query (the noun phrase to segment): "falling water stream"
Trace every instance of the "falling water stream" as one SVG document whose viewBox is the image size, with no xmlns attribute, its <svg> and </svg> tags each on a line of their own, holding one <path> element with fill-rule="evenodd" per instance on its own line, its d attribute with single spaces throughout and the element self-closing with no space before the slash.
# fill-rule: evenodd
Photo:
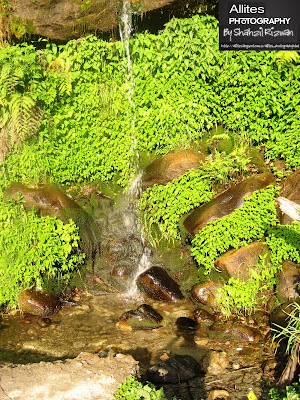
<svg viewBox="0 0 300 400">
<path fill-rule="evenodd" d="M 135 128 L 135 103 L 133 99 L 135 82 L 130 51 L 130 39 L 132 31 L 132 18 L 133 14 L 132 5 L 129 0 L 124 0 L 120 15 L 119 24 L 120 36 L 123 47 L 126 68 L 127 92 L 128 100 L 130 105 L 130 109 L 127 115 L 130 119 L 132 144 L 131 149 L 133 156 L 132 166 L 134 171 L 134 177 L 129 188 L 127 189 L 126 198 L 127 207 L 126 207 L 124 215 L 124 224 L 127 228 L 129 232 L 138 232 L 143 246 L 143 253 L 140 259 L 140 261 L 132 278 L 128 284 L 128 288 L 125 296 L 131 298 L 137 295 L 137 290 L 136 281 L 139 275 L 149 268 L 151 265 L 150 258 L 151 252 L 150 248 L 146 245 L 145 239 L 141 231 L 141 224 L 137 207 L 136 202 L 141 192 L 142 172 L 138 172 L 139 166 L 139 155 L 137 149 L 137 144 Z"/>
</svg>

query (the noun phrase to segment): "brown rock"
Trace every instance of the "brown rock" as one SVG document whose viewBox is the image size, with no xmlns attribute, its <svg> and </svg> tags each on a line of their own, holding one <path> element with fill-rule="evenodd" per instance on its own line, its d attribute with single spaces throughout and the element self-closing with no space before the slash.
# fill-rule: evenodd
<svg viewBox="0 0 300 400">
<path fill-rule="evenodd" d="M 300 205 L 300 169 L 299 169 L 287 177 L 283 185 L 282 189 L 280 193 L 280 196 L 292 201 Z M 288 216 L 288 215 L 281 212 L 279 212 L 280 216 L 280 223 L 284 225 L 290 224 L 292 222 L 292 218 Z"/>
<path fill-rule="evenodd" d="M 188 170 L 192 168 L 198 169 L 200 160 L 204 160 L 204 157 L 199 153 L 194 151 L 190 151 L 186 150 L 186 151 L 175 152 L 171 152 L 160 158 L 154 159 L 146 168 L 144 172 L 143 181 L 143 187 L 150 187 L 156 184 L 162 184 L 164 185 L 183 174 Z"/>
<path fill-rule="evenodd" d="M 199 324 L 210 324 L 214 322 L 216 317 L 204 309 L 198 308 L 194 311 L 194 317 L 195 321 Z"/>
<path fill-rule="evenodd" d="M 270 318 L 271 325 L 273 325 L 277 330 L 279 325 L 281 327 L 286 327 L 288 323 L 289 319 L 289 314 L 290 314 L 295 311 L 295 308 L 294 303 L 297 303 L 299 307 L 300 305 L 300 299 L 296 299 L 298 300 L 290 300 L 283 304 L 272 312 Z M 299 314 L 296 310 L 296 315 Z"/>
<path fill-rule="evenodd" d="M 299 297 L 299 293 L 297 289 L 300 282 L 300 266 L 293 263 L 289 261 L 284 261 L 282 266 L 282 270 L 278 272 L 277 289 L 277 294 L 285 298 L 286 300 L 290 300 L 295 299 Z"/>
<path fill-rule="evenodd" d="M 234 249 L 227 252 L 216 260 L 215 265 L 217 268 L 225 270 L 229 276 L 238 279 L 242 281 L 247 281 L 250 277 L 249 270 L 257 264 L 259 260 L 259 256 L 265 254 L 269 254 L 268 246 L 266 244 L 259 242 L 255 242 L 248 245 L 242 247 L 238 249 Z"/>
<path fill-rule="evenodd" d="M 129 328 L 136 329 L 140 329 L 144 330 L 153 329 L 157 328 L 161 326 L 160 324 L 163 319 L 161 315 L 150 306 L 146 304 L 143 304 L 135 310 L 131 310 L 126 312 L 120 316 L 118 324 L 120 327 L 125 326 Z"/>
<path fill-rule="evenodd" d="M 28 33 L 33 33 L 53 39 L 66 41 L 75 38 L 91 33 L 107 31 L 111 31 L 118 26 L 118 14 L 123 4 L 117 0 L 58 0 L 54 1 L 38 0 L 15 0 L 11 11 L 15 19 L 24 19 L 24 27 Z M 180 2 L 177 0 L 133 0 L 134 6 L 139 13 L 143 13 L 160 8 L 170 4 L 175 3 L 173 7 L 169 7 L 173 12 L 181 5 L 182 9 L 188 1 Z"/>
<path fill-rule="evenodd" d="M 186 230 L 192 234 L 196 234 L 201 229 L 209 222 L 230 214 L 236 209 L 242 207 L 244 204 L 244 198 L 251 195 L 256 190 L 262 189 L 275 182 L 275 177 L 269 173 L 256 175 L 228 189 L 217 196 L 207 203 L 193 210 L 184 221 L 183 224 Z"/>
<path fill-rule="evenodd" d="M 206 357 L 204 357 L 201 363 L 201 369 L 209 376 L 213 376 L 217 375 L 222 374 L 225 372 L 226 368 L 228 368 L 230 359 L 227 353 L 223 351 L 219 351 L 211 350 Z"/>
<path fill-rule="evenodd" d="M 21 195 L 24 202 L 24 206 L 27 210 L 31 210 L 34 207 L 41 215 L 58 216 L 60 215 L 60 211 L 65 208 L 76 209 L 80 208 L 77 203 L 56 187 L 52 185 L 46 185 L 42 187 L 38 188 L 29 188 L 23 184 L 15 182 L 5 189 L 4 194 L 4 198 L 8 197 L 14 200 L 18 199 L 19 195 Z"/>
<path fill-rule="evenodd" d="M 22 292 L 19 296 L 19 304 L 22 311 L 33 315 L 42 316 L 47 316 L 52 314 L 58 311 L 61 306 L 59 301 L 56 297 L 51 294 L 46 292 L 42 292 L 34 289 L 29 289 Z"/>
<path fill-rule="evenodd" d="M 137 282 L 138 287 L 146 293 L 150 297 L 157 300 L 170 301 L 176 301 L 184 298 L 180 290 L 179 286 L 168 274 L 164 269 L 158 266 L 153 266 L 147 270 L 138 277 Z"/>
<path fill-rule="evenodd" d="M 235 338 L 239 338 L 243 340 L 251 342 L 255 342 L 261 339 L 261 336 L 258 330 L 249 327 L 244 325 L 236 324 L 226 324 L 216 323 L 210 328 L 212 331 L 223 332 L 228 334 L 232 334 L 232 338 L 235 339 Z"/>
<path fill-rule="evenodd" d="M 208 282 L 195 284 L 192 288 L 191 293 L 192 297 L 197 301 L 202 304 L 210 306 L 213 308 L 217 308 L 218 304 L 217 300 L 221 297 L 221 294 L 216 290 L 223 286 L 220 282 L 210 281 Z"/>
</svg>

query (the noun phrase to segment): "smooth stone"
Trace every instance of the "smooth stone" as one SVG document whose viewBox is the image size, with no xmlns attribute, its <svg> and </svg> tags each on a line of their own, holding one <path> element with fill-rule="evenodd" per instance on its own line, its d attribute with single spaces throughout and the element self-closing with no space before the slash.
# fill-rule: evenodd
<svg viewBox="0 0 300 400">
<path fill-rule="evenodd" d="M 156 184 L 160 184 L 164 185 L 172 180 L 177 178 L 192 168 L 199 169 L 199 161 L 204 160 L 204 156 L 197 152 L 193 151 L 186 150 L 184 151 L 174 152 L 170 152 L 164 156 L 153 160 L 145 169 L 143 177 L 143 187 L 150 187 Z"/>
<path fill-rule="evenodd" d="M 47 316 L 52 314 L 58 311 L 61 307 L 60 300 L 51 294 L 46 292 L 42 292 L 34 289 L 29 289 L 22 292 L 19 296 L 19 304 L 22 311 L 33 315 L 42 316 Z"/>
<path fill-rule="evenodd" d="M 153 266 L 147 270 L 138 277 L 137 282 L 138 287 L 146 293 L 150 297 L 156 300 L 169 301 L 171 302 L 176 301 L 183 299 L 183 296 L 180 290 L 179 286 L 169 275 L 164 269 L 158 266 Z"/>
<path fill-rule="evenodd" d="M 190 318 L 184 317 L 179 317 L 176 321 L 176 327 L 177 325 L 178 329 L 185 330 L 197 330 L 197 322 L 194 320 Z"/>
<path fill-rule="evenodd" d="M 241 247 L 241 248 L 228 251 L 216 260 L 215 265 L 218 269 L 225 270 L 230 277 L 237 278 L 241 281 L 247 281 L 250 277 L 249 270 L 252 268 L 260 261 L 259 256 L 267 254 L 267 261 L 269 258 L 269 252 L 268 247 L 266 244 L 259 242 L 254 242 L 249 245 Z"/>
<path fill-rule="evenodd" d="M 191 292 L 192 297 L 198 302 L 204 305 L 205 305 L 209 306 L 213 308 L 217 308 L 218 306 L 218 299 L 221 298 L 221 294 L 216 291 L 223 286 L 220 282 L 213 281 L 209 281 L 209 282 L 202 283 L 198 283 L 193 286 Z"/>
<path fill-rule="evenodd" d="M 207 203 L 193 210 L 184 221 L 183 224 L 186 230 L 191 234 L 195 234 L 207 224 L 208 222 L 213 221 L 230 214 L 236 209 L 241 208 L 244 204 L 244 198 L 247 196 L 251 196 L 254 191 L 262 189 L 275 182 L 275 177 L 269 173 L 263 173 L 251 177 L 238 184 L 231 187 L 214 198 Z"/>
<path fill-rule="evenodd" d="M 143 304 L 136 309 L 128 311 L 121 315 L 118 322 L 119 326 L 126 326 L 136 330 L 137 329 L 146 330 L 159 328 L 163 318 L 161 315 L 150 306 L 146 304 Z"/>
<path fill-rule="evenodd" d="M 82 242 L 80 244 L 88 260 L 94 260 L 97 253 L 100 254 L 100 232 L 98 227 L 95 223 L 90 215 L 77 204 L 74 200 L 64 193 L 54 185 L 47 185 L 37 188 L 30 188 L 20 183 L 13 183 L 5 189 L 3 198 L 5 202 L 9 198 L 17 200 L 21 194 L 25 209 L 28 211 L 33 208 L 42 216 L 57 217 L 65 223 L 69 223 L 69 220 L 72 219 L 79 229 L 79 234 Z"/>
<path fill-rule="evenodd" d="M 282 269 L 278 272 L 277 279 L 277 295 L 283 298 L 285 301 L 294 299 L 299 298 L 299 294 L 298 287 L 300 280 L 300 266 L 292 262 L 288 261 L 284 261 L 282 265 Z"/>
<path fill-rule="evenodd" d="M 198 362 L 192 357 L 187 355 L 176 355 L 164 361 L 149 368 L 146 373 L 144 379 L 151 382 L 155 384 L 168 383 L 175 384 L 180 382 L 184 382 L 194 378 L 198 375 L 200 370 L 200 366 Z"/>
<path fill-rule="evenodd" d="M 261 336 L 258 330 L 250 327 L 238 324 L 233 324 L 215 323 L 210 329 L 213 331 L 223 332 L 228 334 L 232 334 L 234 340 L 236 336 L 243 340 L 251 342 L 256 342 L 260 340 Z"/>
<path fill-rule="evenodd" d="M 293 304 L 296 303 L 300 306 L 300 299 L 296 300 L 291 300 L 286 302 L 276 309 L 271 313 L 270 320 L 271 326 L 272 326 L 276 329 L 278 329 L 278 325 L 280 327 L 285 327 L 288 325 L 289 317 L 289 313 L 290 315 L 293 311 L 294 313 L 295 308 Z M 299 314 L 296 310 L 296 314 L 300 315 Z"/>
<path fill-rule="evenodd" d="M 198 307 L 195 311 L 194 309 L 194 318 L 198 325 L 199 324 L 210 324 L 215 322 L 215 316 L 203 309 L 199 308 Z"/>
<path fill-rule="evenodd" d="M 287 177 L 283 184 L 282 189 L 280 193 L 280 196 L 292 201 L 299 205 L 300 205 L 300 168 L 293 173 Z M 290 224 L 293 220 L 287 214 L 283 213 L 279 210 L 279 216 L 280 222 L 283 226 L 284 225 Z"/>
<path fill-rule="evenodd" d="M 227 353 L 223 351 L 221 351 L 211 350 L 208 354 L 208 355 L 203 358 L 201 362 L 201 369 L 206 372 L 204 373 L 208 376 L 213 376 L 223 374 L 228 367 L 229 365 L 230 359 Z"/>
</svg>

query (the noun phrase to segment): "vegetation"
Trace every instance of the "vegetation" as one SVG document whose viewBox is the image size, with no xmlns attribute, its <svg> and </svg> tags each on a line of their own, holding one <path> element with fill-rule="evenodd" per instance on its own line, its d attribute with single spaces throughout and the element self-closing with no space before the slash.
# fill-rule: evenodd
<svg viewBox="0 0 300 400">
<path fill-rule="evenodd" d="M 143 383 L 137 381 L 132 375 L 131 377 L 127 378 L 123 384 L 119 388 L 113 399 L 114 400 L 167 400 L 164 394 L 163 388 L 156 390 L 152 383 L 141 384 Z M 176 400 L 177 398 L 173 396 L 173 400 Z"/>
<path fill-rule="evenodd" d="M 296 382 L 291 385 L 285 387 L 287 388 L 281 390 L 276 388 L 272 388 L 269 392 L 270 400 L 298 400 L 300 396 L 300 382 Z"/>
<path fill-rule="evenodd" d="M 78 229 L 72 221 L 64 225 L 60 220 L 50 217 L 38 217 L 34 210 L 26 213 L 22 204 L 6 203 L 0 202 L 0 305 L 17 306 L 18 302 L 18 296 L 21 291 L 34 285 L 38 287 L 44 288 L 48 280 L 54 278 L 66 285 L 70 279 L 72 274 L 83 261 L 84 255 L 78 253 L 78 244 L 79 240 Z"/>
<path fill-rule="evenodd" d="M 200 266 L 203 266 L 208 274 L 214 266 L 214 263 L 219 256 L 231 248 L 238 248 L 252 242 L 252 241 L 262 239 L 265 233 L 270 227 L 276 225 L 276 216 L 275 197 L 278 191 L 274 186 L 270 186 L 265 189 L 254 192 L 250 197 L 245 199 L 245 203 L 243 207 L 235 210 L 232 214 L 223 217 L 215 221 L 210 222 L 193 238 L 191 252 Z"/>
</svg>

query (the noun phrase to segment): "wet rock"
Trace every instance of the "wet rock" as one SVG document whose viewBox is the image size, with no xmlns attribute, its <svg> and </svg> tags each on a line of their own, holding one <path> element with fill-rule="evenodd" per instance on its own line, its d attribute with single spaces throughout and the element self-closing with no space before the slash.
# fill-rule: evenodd
<svg viewBox="0 0 300 400">
<path fill-rule="evenodd" d="M 240 339 L 251 342 L 255 342 L 261 339 L 261 336 L 258 330 L 244 325 L 237 324 L 233 324 L 215 323 L 210 329 L 213 331 L 224 332 L 224 333 L 232 335 L 232 339 L 240 338 Z"/>
<path fill-rule="evenodd" d="M 140 329 L 145 330 L 158 328 L 161 326 L 160 324 L 163 319 L 161 315 L 150 306 L 146 304 L 143 304 L 135 310 L 131 310 L 126 312 L 120 316 L 118 324 L 119 326 L 128 327 L 134 329 Z"/>
<path fill-rule="evenodd" d="M 49 293 L 43 292 L 33 289 L 29 289 L 22 292 L 19 296 L 19 301 L 20 307 L 22 311 L 33 315 L 42 316 L 47 316 L 52 314 L 58 311 L 61 307 L 60 302 L 56 297 Z"/>
<path fill-rule="evenodd" d="M 208 355 L 203 358 L 201 362 L 201 370 L 205 371 L 205 374 L 211 376 L 222 374 L 225 372 L 226 368 L 228 368 L 230 359 L 227 353 L 223 351 L 219 351 L 211 350 L 208 354 Z"/>
<path fill-rule="evenodd" d="M 38 188 L 29 188 L 23 184 L 14 182 L 4 190 L 4 198 L 7 197 L 17 200 L 20 194 L 24 202 L 24 206 L 27 210 L 31 210 L 33 207 L 39 212 L 43 215 L 55 216 L 60 217 L 60 211 L 65 208 L 80 208 L 77 203 L 61 191 L 56 187 L 52 185 L 46 185 L 42 187 Z"/>
<path fill-rule="evenodd" d="M 217 290 L 223 286 L 220 282 L 213 281 L 209 281 L 209 282 L 202 283 L 198 283 L 193 286 L 191 292 L 192 297 L 198 302 L 205 305 L 209 306 L 213 308 L 217 308 L 218 306 L 218 300 L 221 296 L 220 292 L 219 294 Z"/>
<path fill-rule="evenodd" d="M 196 321 L 191 319 L 192 318 L 183 317 L 179 317 L 176 321 L 176 325 L 179 329 L 184 330 L 197 330 L 198 326 Z"/>
<path fill-rule="evenodd" d="M 252 177 L 228 189 L 211 200 L 207 203 L 193 210 L 184 221 L 183 224 L 186 230 L 191 234 L 195 234 L 209 222 L 230 214 L 236 209 L 242 207 L 244 204 L 244 200 L 245 196 L 250 196 L 254 191 L 265 188 L 267 186 L 275 182 L 275 177 L 269 173 L 264 173 Z"/>
<path fill-rule="evenodd" d="M 197 308 L 194 312 L 194 318 L 197 323 L 198 324 L 202 325 L 203 324 L 211 324 L 215 322 L 215 316 L 203 309 L 199 308 Z"/>
<path fill-rule="evenodd" d="M 280 195 L 281 196 L 296 203 L 300 206 L 300 168 L 296 171 L 288 176 L 284 182 Z M 281 212 L 279 212 L 280 216 L 280 223 L 284 225 L 290 224 L 292 222 L 292 218 L 288 216 L 288 215 Z"/>
<path fill-rule="evenodd" d="M 156 184 L 162 184 L 164 185 L 183 174 L 188 170 L 192 168 L 198 169 L 200 160 L 204 160 L 204 156 L 199 153 L 194 151 L 190 151 L 186 150 L 186 151 L 175 152 L 171 152 L 160 158 L 154 159 L 146 168 L 144 172 L 143 181 L 143 187 L 150 187 Z"/>
<path fill-rule="evenodd" d="M 293 303 L 297 303 L 300 307 L 300 298 L 299 300 L 289 301 L 283 304 L 272 312 L 270 318 L 270 322 L 272 327 L 272 324 L 275 329 L 278 329 L 278 326 L 282 327 L 286 327 L 288 323 L 289 319 L 289 314 L 293 313 L 291 312 L 296 312 L 296 316 L 299 313 L 293 304 Z"/>
<path fill-rule="evenodd" d="M 290 300 L 298 298 L 299 296 L 298 286 L 300 282 L 300 266 L 288 261 L 284 261 L 282 265 L 282 270 L 279 271 L 277 277 L 277 295 L 282 297 L 286 300 Z"/>
<path fill-rule="evenodd" d="M 67 224 L 71 218 L 78 227 L 81 240 L 81 247 L 86 255 L 88 260 L 94 260 L 97 253 L 100 253 L 100 234 L 99 229 L 89 214 L 88 214 L 72 199 L 59 189 L 53 185 L 47 185 L 37 188 L 30 188 L 20 183 L 13 183 L 4 190 L 4 199 L 9 198 L 17 200 L 20 194 L 23 198 L 25 210 L 30 210 L 34 207 L 37 212 L 42 216 L 46 216 L 57 217 Z"/>
<path fill-rule="evenodd" d="M 218 400 L 222 399 L 226 400 L 229 399 L 230 395 L 229 394 L 226 390 L 216 389 L 217 390 L 212 390 L 209 394 L 208 399 L 211 400 Z"/>
<path fill-rule="evenodd" d="M 250 277 L 249 270 L 255 266 L 259 261 L 259 255 L 269 255 L 268 245 L 260 242 L 254 242 L 249 245 L 241 247 L 241 248 L 228 251 L 216 260 L 215 265 L 218 269 L 225 270 L 230 277 L 237 278 L 242 281 L 247 281 Z"/>
<path fill-rule="evenodd" d="M 269 316 L 266 312 L 262 311 L 256 311 L 252 316 L 253 319 L 257 326 L 258 325 L 260 327 L 265 326 L 269 326 L 270 320 Z"/>
<path fill-rule="evenodd" d="M 199 374 L 200 368 L 199 364 L 193 357 L 186 355 L 176 355 L 161 363 L 155 365 L 148 369 L 145 375 L 145 380 L 152 382 L 156 384 L 166 383 L 170 383 L 175 384 L 180 382 L 184 382 L 191 379 L 195 377 Z"/>
<path fill-rule="evenodd" d="M 179 286 L 168 274 L 164 269 L 158 266 L 153 266 L 147 270 L 138 277 L 137 282 L 138 287 L 146 293 L 150 297 L 157 300 L 168 301 L 176 301 L 184 298 L 180 290 Z"/>
</svg>

